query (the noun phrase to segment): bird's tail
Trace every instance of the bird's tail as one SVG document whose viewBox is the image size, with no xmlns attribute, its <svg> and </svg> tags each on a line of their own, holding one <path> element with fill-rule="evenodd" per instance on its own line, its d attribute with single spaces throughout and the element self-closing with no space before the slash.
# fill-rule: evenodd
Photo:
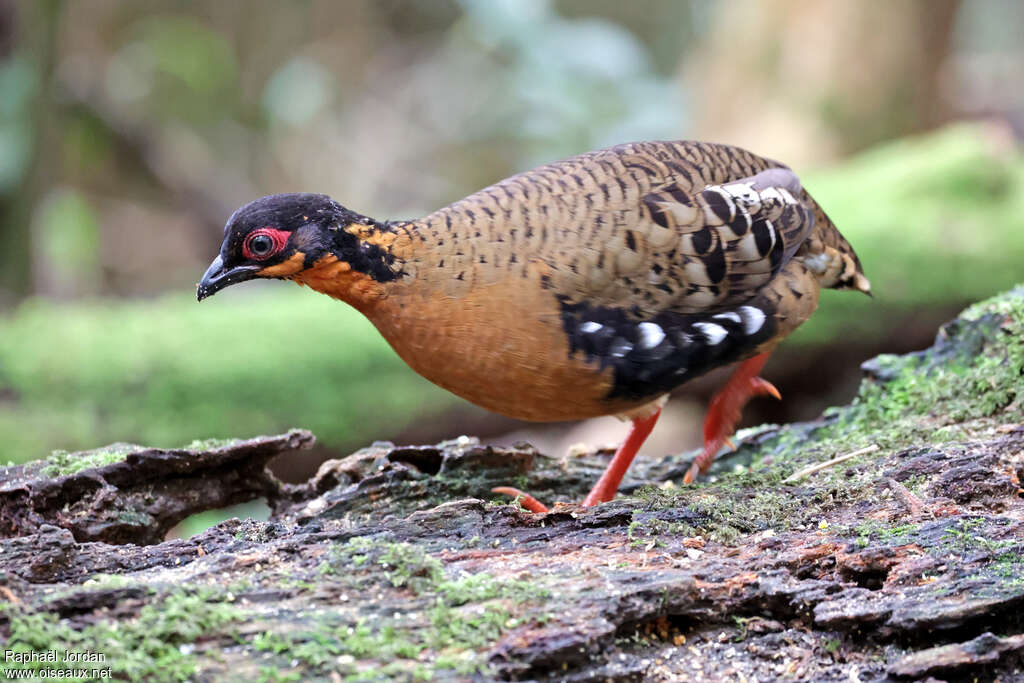
<svg viewBox="0 0 1024 683">
<path fill-rule="evenodd" d="M 871 296 L 871 285 L 863 270 L 861 263 L 854 249 L 816 202 L 811 200 L 815 215 L 815 225 L 811 236 L 801 247 L 796 256 L 803 259 L 806 265 L 816 274 L 822 287 L 836 289 L 853 289 Z"/>
</svg>

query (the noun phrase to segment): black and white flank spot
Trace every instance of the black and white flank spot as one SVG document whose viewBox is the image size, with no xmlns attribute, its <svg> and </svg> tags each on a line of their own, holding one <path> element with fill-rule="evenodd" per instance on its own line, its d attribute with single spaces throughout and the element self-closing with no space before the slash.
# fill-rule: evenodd
<svg viewBox="0 0 1024 683">
<path fill-rule="evenodd" d="M 758 297 L 747 303 L 721 312 L 688 314 L 663 312 L 647 320 L 638 321 L 622 309 L 570 303 L 560 298 L 562 324 L 569 340 L 570 355 L 581 354 L 586 361 L 596 363 L 598 372 L 612 367 L 614 381 L 608 399 L 640 399 L 660 395 L 685 382 L 718 367 L 750 355 L 757 346 L 771 338 L 776 330 L 775 318 L 767 307 L 768 302 Z"/>
</svg>

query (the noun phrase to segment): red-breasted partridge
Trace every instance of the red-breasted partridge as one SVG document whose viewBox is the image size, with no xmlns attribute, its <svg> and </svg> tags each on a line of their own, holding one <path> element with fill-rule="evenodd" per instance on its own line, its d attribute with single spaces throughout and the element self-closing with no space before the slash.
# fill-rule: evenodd
<svg viewBox="0 0 1024 683">
<path fill-rule="evenodd" d="M 712 402 L 704 426 L 705 447 L 686 476 L 688 482 L 705 470 L 732 433 L 746 401 L 754 395 L 779 393 L 757 374 L 777 344 L 812 315 L 822 287 L 871 291 L 855 252 L 788 167 L 735 147 L 687 141 L 632 143 L 582 155 L 513 176 L 418 220 L 382 222 L 353 212 L 323 194 L 283 194 L 264 197 L 239 209 L 227 222 L 222 248 L 198 285 L 200 300 L 231 284 L 255 278 L 289 279 L 348 303 L 367 316 L 393 348 L 417 373 L 483 408 L 528 421 L 558 421 L 614 414 L 633 419 L 632 431 L 582 505 L 610 500 L 672 389 L 718 366 L 743 361 Z M 524 493 L 523 504 L 538 512 L 547 508 Z"/>
</svg>

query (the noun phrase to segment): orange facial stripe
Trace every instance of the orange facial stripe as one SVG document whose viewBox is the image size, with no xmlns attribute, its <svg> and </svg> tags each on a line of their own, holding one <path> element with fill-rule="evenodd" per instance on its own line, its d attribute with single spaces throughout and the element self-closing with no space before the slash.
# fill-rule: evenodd
<svg viewBox="0 0 1024 683">
<path fill-rule="evenodd" d="M 297 252 L 284 262 L 264 268 L 256 273 L 259 277 L 288 277 L 294 275 L 302 270 L 304 264 L 305 256 L 304 252 Z"/>
</svg>

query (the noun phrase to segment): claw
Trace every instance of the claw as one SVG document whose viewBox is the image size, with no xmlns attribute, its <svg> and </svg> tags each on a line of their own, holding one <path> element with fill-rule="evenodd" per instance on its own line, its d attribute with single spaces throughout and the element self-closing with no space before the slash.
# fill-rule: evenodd
<svg viewBox="0 0 1024 683">
<path fill-rule="evenodd" d="M 700 474 L 704 474 L 710 467 L 722 445 L 729 441 L 728 439 L 719 437 L 710 441 L 706 441 L 701 453 L 697 456 L 685 475 L 683 480 L 685 484 L 692 484 Z M 735 446 L 730 445 L 735 451 Z"/>
<path fill-rule="evenodd" d="M 760 395 L 771 396 L 778 400 L 781 400 L 781 394 L 773 384 L 766 380 L 760 377 L 754 377 L 751 381 L 751 395 Z"/>
<path fill-rule="evenodd" d="M 686 484 L 693 484 L 700 472 L 697 460 L 695 460 L 684 476 L 683 481 Z"/>
<path fill-rule="evenodd" d="M 492 492 L 511 496 L 524 508 L 534 513 L 541 514 L 549 512 L 549 508 L 529 494 L 513 487 L 507 487 L 503 486 L 491 489 Z"/>
<path fill-rule="evenodd" d="M 613 499 L 624 475 L 639 449 L 653 428 L 661 412 L 659 406 L 654 413 L 646 417 L 634 418 L 630 432 L 623 444 L 622 444 L 598 481 L 580 505 L 585 508 Z M 549 512 L 549 508 L 532 496 L 513 487 L 494 487 L 491 492 L 513 496 L 525 509 L 540 514 Z"/>
</svg>

